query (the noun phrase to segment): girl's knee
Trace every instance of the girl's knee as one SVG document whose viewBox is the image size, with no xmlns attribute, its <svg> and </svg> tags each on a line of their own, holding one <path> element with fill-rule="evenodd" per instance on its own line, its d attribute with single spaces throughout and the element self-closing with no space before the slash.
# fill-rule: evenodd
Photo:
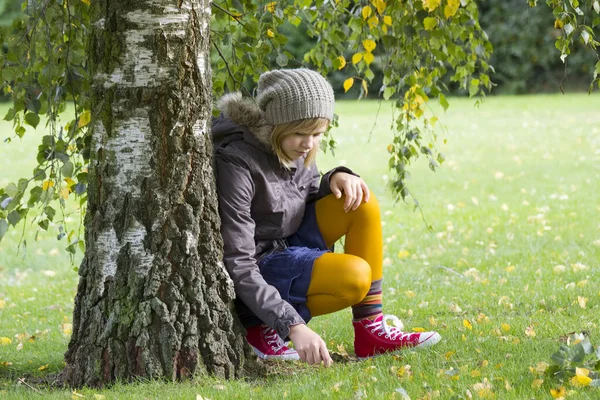
<svg viewBox="0 0 600 400">
<path fill-rule="evenodd" d="M 350 268 L 349 269 L 347 287 L 347 296 L 353 304 L 360 302 L 367 294 L 370 288 L 372 280 L 371 271 L 371 267 L 366 261 L 359 257 L 355 257 Z"/>
<path fill-rule="evenodd" d="M 368 202 L 363 201 L 359 207 L 355 211 L 358 215 L 364 216 L 368 218 L 380 218 L 380 209 L 378 201 L 374 193 L 370 190 L 370 196 Z"/>
</svg>

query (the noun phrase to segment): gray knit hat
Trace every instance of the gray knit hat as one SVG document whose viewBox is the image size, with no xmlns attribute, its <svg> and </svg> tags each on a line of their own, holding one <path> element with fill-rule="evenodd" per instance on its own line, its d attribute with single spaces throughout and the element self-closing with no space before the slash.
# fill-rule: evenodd
<svg viewBox="0 0 600 400">
<path fill-rule="evenodd" d="M 265 119 L 271 126 L 310 118 L 320 118 L 333 119 L 334 97 L 333 89 L 326 79 L 316 72 L 305 68 L 291 69 L 273 70 L 262 74 L 259 79 L 257 94 L 258 107 L 264 112 Z"/>
</svg>

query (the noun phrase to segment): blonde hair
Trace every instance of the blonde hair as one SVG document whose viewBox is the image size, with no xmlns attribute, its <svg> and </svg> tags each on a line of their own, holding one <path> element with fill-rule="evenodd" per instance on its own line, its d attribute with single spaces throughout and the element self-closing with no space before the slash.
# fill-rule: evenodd
<svg viewBox="0 0 600 400">
<path fill-rule="evenodd" d="M 282 165 L 288 169 L 293 166 L 293 160 L 284 153 L 281 147 L 283 140 L 289 136 L 296 133 L 311 134 L 318 132 L 322 132 L 328 129 L 331 120 L 324 118 L 309 118 L 282 124 L 275 125 L 271 137 L 271 143 L 274 151 Z M 314 161 L 320 146 L 314 146 L 308 153 L 304 161 L 304 165 L 307 167 Z"/>
</svg>

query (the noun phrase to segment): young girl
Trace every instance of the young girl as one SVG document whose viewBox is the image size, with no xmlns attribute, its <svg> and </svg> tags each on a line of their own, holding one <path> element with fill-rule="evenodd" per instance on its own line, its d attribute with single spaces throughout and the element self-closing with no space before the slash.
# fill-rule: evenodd
<svg viewBox="0 0 600 400">
<path fill-rule="evenodd" d="M 441 340 L 436 332 L 405 333 L 399 320 L 394 316 L 382 314 L 382 238 L 380 213 L 377 201 L 363 180 L 346 167 L 336 167 L 321 178 L 314 162 L 320 140 L 333 117 L 334 95 L 331 86 L 320 74 L 307 69 L 266 71 L 259 79 L 256 103 L 236 93 L 223 96 L 218 105 L 222 115 L 213 122 L 217 185 L 224 243 L 224 263 L 233 281 L 237 295 L 236 309 L 247 332 L 246 337 L 258 356 L 264 359 L 301 359 L 309 363 L 331 365 L 332 361 L 325 343 L 318 334 L 306 326 L 310 318 L 352 307 L 356 356 L 364 358 L 400 349 L 429 346 Z M 345 254 L 330 253 L 333 244 L 345 235 Z M 282 338 L 293 340 L 295 350 L 287 347 Z M 387 324 L 390 319 L 396 326 Z"/>
</svg>

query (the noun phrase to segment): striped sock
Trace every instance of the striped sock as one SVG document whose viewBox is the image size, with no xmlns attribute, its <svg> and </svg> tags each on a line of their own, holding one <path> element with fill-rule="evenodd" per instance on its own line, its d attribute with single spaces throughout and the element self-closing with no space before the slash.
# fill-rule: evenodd
<svg viewBox="0 0 600 400">
<path fill-rule="evenodd" d="M 353 321 L 359 321 L 367 318 L 372 319 L 382 313 L 382 279 L 373 281 L 369 290 L 365 298 L 359 303 L 353 306 L 352 305 Z"/>
</svg>

